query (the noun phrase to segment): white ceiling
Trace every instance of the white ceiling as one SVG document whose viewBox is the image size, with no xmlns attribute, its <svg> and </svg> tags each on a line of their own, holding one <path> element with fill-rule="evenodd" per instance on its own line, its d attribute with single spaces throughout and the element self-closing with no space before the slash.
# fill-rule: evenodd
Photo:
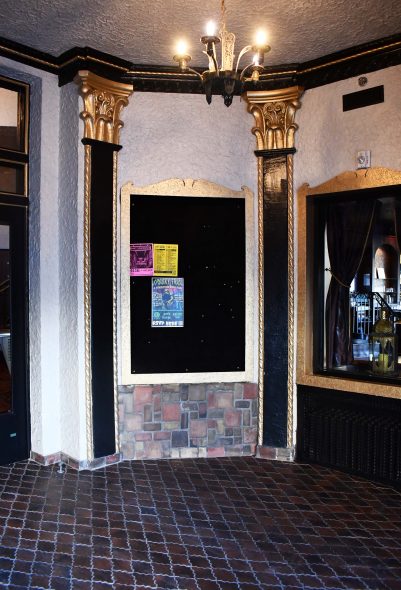
<svg viewBox="0 0 401 590">
<path fill-rule="evenodd" d="M 189 42 L 193 60 L 190 65 L 201 66 L 207 63 L 199 39 L 209 18 L 219 20 L 220 0 L 0 0 L 0 36 L 32 47 L 57 56 L 75 46 L 87 46 L 139 64 L 175 65 L 172 59 L 176 38 L 184 36 Z M 346 48 L 401 32 L 401 0 L 252 0 L 226 0 L 227 16 L 227 29 L 237 35 L 236 54 L 245 45 L 250 44 L 256 28 L 263 26 L 267 29 L 272 49 L 266 60 L 272 65 L 307 61 Z"/>
</svg>

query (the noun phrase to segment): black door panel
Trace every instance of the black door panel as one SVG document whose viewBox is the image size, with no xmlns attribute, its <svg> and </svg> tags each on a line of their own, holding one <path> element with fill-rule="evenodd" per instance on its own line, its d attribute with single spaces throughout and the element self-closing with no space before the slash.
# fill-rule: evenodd
<svg viewBox="0 0 401 590">
<path fill-rule="evenodd" d="M 0 465 L 28 458 L 30 449 L 27 373 L 27 215 L 27 207 L 0 204 Z"/>
</svg>

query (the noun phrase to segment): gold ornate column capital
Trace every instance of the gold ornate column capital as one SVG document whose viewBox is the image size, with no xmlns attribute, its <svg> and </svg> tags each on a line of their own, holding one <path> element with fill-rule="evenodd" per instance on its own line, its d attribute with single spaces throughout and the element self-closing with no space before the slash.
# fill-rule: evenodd
<svg viewBox="0 0 401 590">
<path fill-rule="evenodd" d="M 84 138 L 97 140 L 115 144 L 119 144 L 120 131 L 124 124 L 120 119 L 120 115 L 123 108 L 128 105 L 129 96 L 133 93 L 133 85 L 115 82 L 106 78 L 101 77 L 87 70 L 79 71 L 74 80 L 80 87 L 80 93 L 83 99 L 84 105 L 84 109 L 80 115 L 84 122 Z"/>
<path fill-rule="evenodd" d="M 256 125 L 252 129 L 252 133 L 257 137 L 257 150 L 268 150 L 294 148 L 295 133 L 298 128 L 295 122 L 295 115 L 301 104 L 299 99 L 303 92 L 303 88 L 298 86 L 294 86 L 288 88 L 275 90 L 257 91 L 248 91 L 243 95 L 248 104 L 248 111 L 254 116 Z"/>
</svg>

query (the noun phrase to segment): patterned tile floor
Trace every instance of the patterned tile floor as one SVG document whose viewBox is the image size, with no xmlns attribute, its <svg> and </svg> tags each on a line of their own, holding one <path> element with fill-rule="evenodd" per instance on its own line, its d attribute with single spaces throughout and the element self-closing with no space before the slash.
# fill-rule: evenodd
<svg viewBox="0 0 401 590">
<path fill-rule="evenodd" d="M 57 472 L 57 466 L 42 467 L 32 462 L 23 462 L 0 468 L 0 587 L 64 590 L 157 589 L 212 590 L 301 589 L 401 589 L 401 494 L 393 489 L 319 467 L 259 460 L 252 458 L 211 459 L 126 462 L 93 472 Z"/>
</svg>

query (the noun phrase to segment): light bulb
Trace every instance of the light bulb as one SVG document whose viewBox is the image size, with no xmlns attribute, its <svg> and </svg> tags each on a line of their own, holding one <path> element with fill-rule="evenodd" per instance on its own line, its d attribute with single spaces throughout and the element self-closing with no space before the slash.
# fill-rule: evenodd
<svg viewBox="0 0 401 590">
<path fill-rule="evenodd" d="M 216 32 L 216 25 L 214 21 L 209 21 L 206 26 L 206 35 L 210 37 L 211 37 L 215 36 Z"/>
<path fill-rule="evenodd" d="M 183 56 L 187 54 L 188 52 L 188 46 L 187 42 L 183 40 L 179 40 L 177 43 L 176 48 L 176 54 L 179 56 Z"/>
<path fill-rule="evenodd" d="M 255 37 L 255 45 L 258 47 L 262 47 L 266 45 L 267 43 L 267 34 L 265 30 L 261 29 L 259 29 L 256 34 Z"/>
</svg>

